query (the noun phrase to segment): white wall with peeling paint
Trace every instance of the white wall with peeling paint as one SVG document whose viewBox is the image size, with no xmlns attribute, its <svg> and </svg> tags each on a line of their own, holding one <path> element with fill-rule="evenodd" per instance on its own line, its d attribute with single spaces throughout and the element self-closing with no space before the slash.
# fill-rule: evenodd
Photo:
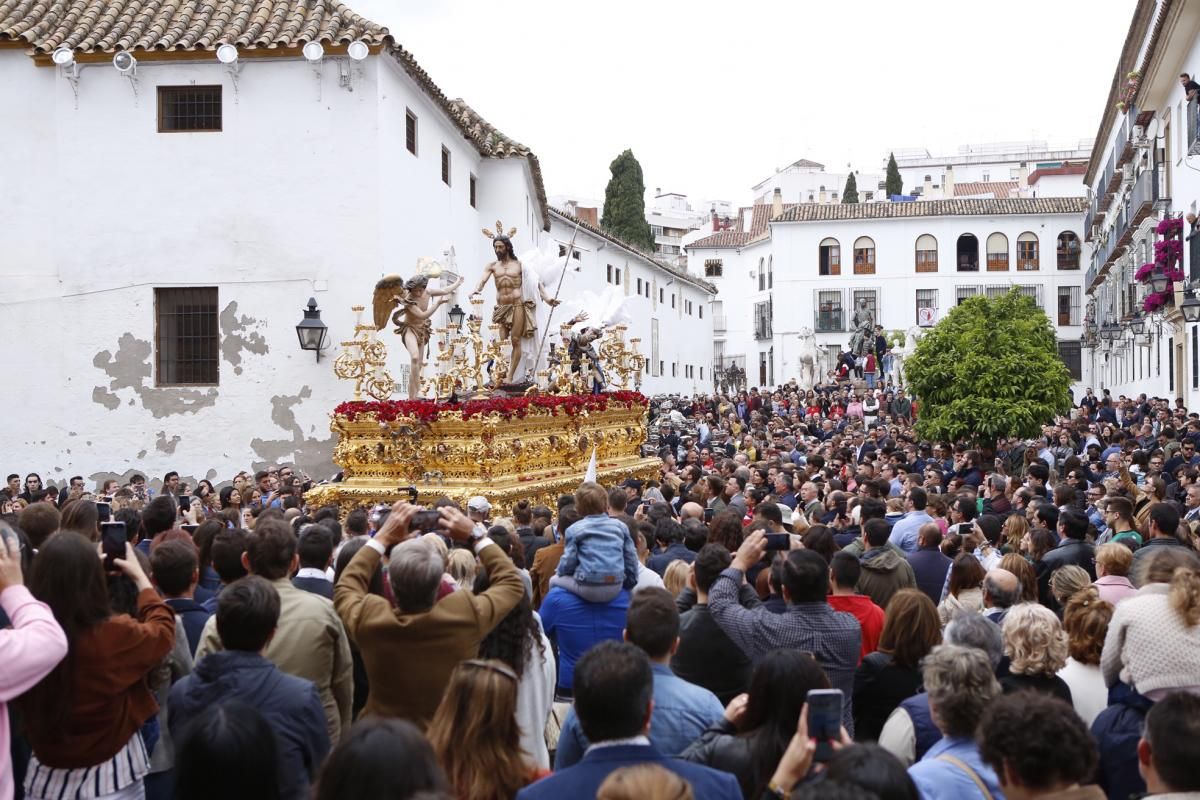
<svg viewBox="0 0 1200 800">
<path fill-rule="evenodd" d="M 518 228 L 517 252 L 548 241 L 527 161 L 484 159 L 426 94 L 386 56 L 349 66 L 349 86 L 339 85 L 343 64 L 329 58 L 317 69 L 301 60 L 246 59 L 237 77 L 212 61 L 140 63 L 133 83 L 106 64 L 80 65 L 77 97 L 58 69 L 38 66 L 18 50 L 0 50 L 0 138 L 9 157 L 0 178 L 0 218 L 5 224 L 0 251 L 0 330 L 26 354 L 21 364 L 7 363 L 3 408 L 21 423 L 0 427 L 0 449 L 11 472 L 38 472 L 56 482 L 78 473 L 95 480 L 143 471 L 154 479 L 172 468 L 194 479 L 226 480 L 239 470 L 292 460 L 317 478 L 333 472 L 329 414 L 352 390 L 331 373 L 337 343 L 353 335 L 351 305 L 369 305 L 374 282 L 385 273 L 413 274 L 418 256 L 438 256 L 452 243 L 468 286 L 478 279 L 492 252 L 480 229 L 497 221 Z M 154 288 L 217 286 L 221 333 L 220 377 L 218 386 L 158 387 L 154 375 Z M 218 133 L 157 133 L 157 85 L 222 85 L 224 129 Z M 294 328 L 310 295 L 317 299 L 334 345 L 319 362 L 299 348 Z M 419 115 L 418 154 L 405 150 L 405 109 Z M 441 182 L 441 147 L 451 151 L 452 183 Z M 388 365 L 398 377 L 405 353 L 396 341 Z M 469 176 L 477 177 L 477 209 L 469 205 Z"/>
</svg>

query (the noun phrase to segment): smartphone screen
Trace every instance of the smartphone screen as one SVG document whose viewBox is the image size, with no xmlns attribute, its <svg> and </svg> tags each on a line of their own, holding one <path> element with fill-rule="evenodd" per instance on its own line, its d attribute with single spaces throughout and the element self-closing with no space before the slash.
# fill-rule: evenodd
<svg viewBox="0 0 1200 800">
<path fill-rule="evenodd" d="M 113 558 L 124 558 L 126 551 L 127 538 L 125 522 L 111 521 L 101 523 L 101 536 L 102 546 L 105 558 L 105 568 L 109 570 L 115 569 Z"/>
<path fill-rule="evenodd" d="M 100 502 L 96 503 L 98 514 L 98 521 L 102 523 L 107 522 L 111 519 L 111 505 L 107 502 Z"/>
<path fill-rule="evenodd" d="M 828 761 L 832 755 L 832 742 L 839 739 L 842 722 L 842 710 L 844 699 L 842 691 L 837 689 L 809 690 L 807 697 L 807 723 L 809 736 L 816 740 L 816 748 L 814 760 L 821 762 Z"/>
<path fill-rule="evenodd" d="M 791 546 L 790 536 L 786 533 L 769 533 L 765 535 L 767 551 L 789 550 Z"/>
<path fill-rule="evenodd" d="M 707 522 L 712 522 L 714 515 L 714 508 L 704 508 L 704 520 Z"/>
</svg>

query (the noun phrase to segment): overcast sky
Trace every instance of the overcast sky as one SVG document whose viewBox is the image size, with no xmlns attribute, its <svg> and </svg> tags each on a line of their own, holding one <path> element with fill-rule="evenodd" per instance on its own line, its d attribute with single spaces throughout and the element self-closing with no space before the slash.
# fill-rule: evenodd
<svg viewBox="0 0 1200 800">
<path fill-rule="evenodd" d="M 1094 136 L 1136 0 L 1009 0 L 1004 4 L 942 0 L 860 0 L 856 2 L 675 2 L 622 0 L 585 4 L 540 0 L 500 3 L 472 0 L 346 0 L 353 9 L 388 27 L 450 97 L 461 97 L 507 135 L 529 146 L 540 158 L 548 194 L 602 199 L 611 159 L 630 147 L 642 165 L 647 188 L 688 193 L 696 205 L 715 198 L 746 203 L 752 186 L 777 168 L 804 156 L 839 172 L 849 163 L 863 172 L 880 170 L 890 148 L 927 147 L 934 155 L 953 152 L 959 144 L 1037 139 L 1068 147 Z"/>
</svg>

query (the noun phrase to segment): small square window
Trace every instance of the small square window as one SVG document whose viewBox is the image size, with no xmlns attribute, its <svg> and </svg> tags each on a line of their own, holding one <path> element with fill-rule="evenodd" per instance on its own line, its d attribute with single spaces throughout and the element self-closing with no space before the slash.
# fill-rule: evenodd
<svg viewBox="0 0 1200 800">
<path fill-rule="evenodd" d="M 411 110 L 406 109 L 406 147 L 409 152 L 415 155 L 417 154 L 417 144 L 418 122 L 417 118 Z"/>
<path fill-rule="evenodd" d="M 222 128 L 222 86 L 157 86 L 158 110 L 158 132 L 220 132 Z"/>
<path fill-rule="evenodd" d="M 441 179 L 447 186 L 451 185 L 451 153 L 444 145 L 441 149 Z"/>
</svg>

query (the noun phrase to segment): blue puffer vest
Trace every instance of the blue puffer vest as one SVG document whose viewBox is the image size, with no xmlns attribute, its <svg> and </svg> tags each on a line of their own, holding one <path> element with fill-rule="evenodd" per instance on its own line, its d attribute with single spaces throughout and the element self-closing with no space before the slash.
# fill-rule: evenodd
<svg viewBox="0 0 1200 800">
<path fill-rule="evenodd" d="M 932 719 L 927 693 L 921 692 L 902 701 L 899 707 L 905 710 L 913 724 L 915 735 L 915 761 L 920 761 L 928 750 L 942 738 L 942 734 Z"/>
</svg>

